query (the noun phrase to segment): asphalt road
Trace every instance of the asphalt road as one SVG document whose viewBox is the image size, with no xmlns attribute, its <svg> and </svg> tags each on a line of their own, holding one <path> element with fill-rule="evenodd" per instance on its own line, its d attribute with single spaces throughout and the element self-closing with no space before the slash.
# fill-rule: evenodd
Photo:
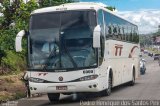
<svg viewBox="0 0 160 106">
<path fill-rule="evenodd" d="M 82 105 L 86 106 L 90 105 L 95 106 L 97 105 L 94 101 L 98 101 L 117 100 L 160 100 L 160 67 L 158 64 L 158 62 L 153 60 L 153 58 L 146 56 L 144 56 L 144 57 L 146 61 L 146 69 L 147 67 L 146 73 L 145 75 L 141 75 L 136 81 L 136 84 L 133 86 L 122 85 L 117 87 L 112 90 L 112 94 L 109 96 L 103 96 L 103 97 L 98 94 L 91 94 L 87 96 L 80 94 L 82 95 L 73 95 L 67 96 L 61 95 L 60 97 L 60 101 L 56 103 L 50 103 L 47 96 L 45 95 L 41 97 L 39 97 L 28 99 L 25 98 L 18 101 L 18 106 L 78 106 Z M 141 104 L 145 106 L 146 101 Z M 122 104 L 128 106 L 127 101 L 126 103 Z M 160 104 L 155 102 L 155 106 Z M 101 103 L 97 104 L 103 106 L 106 104 L 99 104 Z"/>
</svg>

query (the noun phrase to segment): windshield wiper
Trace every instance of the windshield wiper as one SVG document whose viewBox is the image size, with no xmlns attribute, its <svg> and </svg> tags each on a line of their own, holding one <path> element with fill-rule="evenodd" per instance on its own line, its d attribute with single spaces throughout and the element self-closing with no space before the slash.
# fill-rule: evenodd
<svg viewBox="0 0 160 106">
<path fill-rule="evenodd" d="M 48 57 L 44 63 L 45 63 L 43 69 L 43 70 L 47 70 L 47 67 L 52 56 L 55 54 L 54 58 L 56 55 L 56 50 L 55 45 Z"/>
<path fill-rule="evenodd" d="M 75 61 L 74 60 L 66 47 L 66 45 L 64 43 L 64 38 L 60 39 L 63 41 L 61 41 L 65 51 L 66 51 L 66 53 L 71 61 L 74 67 L 77 68 L 78 67 Z"/>
</svg>

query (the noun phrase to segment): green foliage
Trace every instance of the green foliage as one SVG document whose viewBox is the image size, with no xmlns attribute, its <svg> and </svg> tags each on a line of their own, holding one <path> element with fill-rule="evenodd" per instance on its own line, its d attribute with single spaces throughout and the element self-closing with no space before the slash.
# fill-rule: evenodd
<svg viewBox="0 0 160 106">
<path fill-rule="evenodd" d="M 19 71 L 24 70 L 26 62 L 25 64 L 25 62 L 21 56 L 17 55 L 18 54 L 10 50 L 9 51 L 5 51 L 6 55 L 5 57 L 2 57 L 2 62 L 6 65 L 12 70 L 14 70 Z"/>
<path fill-rule="evenodd" d="M 56 6 L 61 4 L 74 2 L 74 0 L 39 0 L 40 9 L 42 7 Z"/>
<path fill-rule="evenodd" d="M 19 7 L 20 8 L 17 8 L 15 15 L 16 13 L 15 17 L 14 15 L 15 19 L 16 26 L 15 26 L 18 31 L 19 29 L 19 31 L 23 29 L 27 30 L 28 29 L 29 19 L 30 15 L 32 11 L 38 8 L 38 5 L 35 0 L 30 0 L 30 1 L 26 3 L 26 4 L 22 2 Z"/>
<path fill-rule="evenodd" d="M 156 37 L 160 36 L 160 31 L 158 31 L 152 35 L 154 36 L 152 37 Z"/>
<path fill-rule="evenodd" d="M 0 30 L 1 35 L 0 42 L 1 46 L 1 50 L 13 50 L 14 48 L 14 41 L 13 37 L 14 39 L 17 32 L 15 29 L 11 29 L 9 30 Z"/>
<path fill-rule="evenodd" d="M 5 0 L 2 4 L 3 8 L 0 9 L 1 13 L 3 13 L 3 17 L 1 17 L 0 22 L 1 22 L 0 37 L 0 51 L 3 57 L 0 58 L 2 58 L 1 63 L 5 64 L 6 66 L 10 68 L 10 70 L 15 71 L 17 71 L 24 70 L 26 61 L 25 60 L 26 49 L 24 49 L 22 53 L 15 53 L 15 46 L 14 48 L 15 42 L 15 38 L 17 33 L 22 29 L 28 29 L 28 25 L 29 21 L 30 12 L 37 8 L 38 8 L 38 4 L 33 0 L 32 0 L 26 4 L 24 3 L 22 2 L 24 1 L 19 0 L 11 5 L 9 4 L 9 0 Z M 24 44 L 26 44 L 26 41 L 27 40 L 24 40 Z M 25 46 L 24 48 L 26 48 L 26 45 Z M 31 7 L 32 6 L 34 7 Z"/>
<path fill-rule="evenodd" d="M 160 25 L 158 25 L 158 29 L 157 32 L 153 33 L 153 37 L 155 38 L 159 36 L 160 36 Z"/>
<path fill-rule="evenodd" d="M 14 100 L 15 100 L 26 97 L 26 96 L 25 92 L 19 91 L 17 91 L 13 96 Z"/>
<path fill-rule="evenodd" d="M 140 44 L 143 48 L 145 45 L 151 45 L 152 43 L 152 36 L 146 35 L 141 35 L 139 36 L 140 38 Z"/>
<path fill-rule="evenodd" d="M 117 8 L 110 6 L 106 7 L 106 8 L 112 11 L 113 11 Z"/>
</svg>

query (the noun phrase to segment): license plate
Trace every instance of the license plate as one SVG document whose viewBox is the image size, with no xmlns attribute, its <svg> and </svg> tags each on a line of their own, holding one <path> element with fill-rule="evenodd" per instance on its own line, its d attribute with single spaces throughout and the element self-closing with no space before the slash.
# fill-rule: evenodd
<svg viewBox="0 0 160 106">
<path fill-rule="evenodd" d="M 67 86 L 56 86 L 56 90 L 67 90 Z"/>
</svg>

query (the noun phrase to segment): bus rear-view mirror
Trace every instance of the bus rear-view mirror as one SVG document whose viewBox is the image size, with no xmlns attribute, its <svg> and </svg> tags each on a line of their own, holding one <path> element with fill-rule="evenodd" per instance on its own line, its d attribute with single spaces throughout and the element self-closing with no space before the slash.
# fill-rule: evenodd
<svg viewBox="0 0 160 106">
<path fill-rule="evenodd" d="M 25 30 L 21 30 L 17 35 L 15 41 L 15 46 L 16 52 L 21 52 L 22 50 L 22 39 L 25 34 Z"/>
<path fill-rule="evenodd" d="M 94 30 L 93 35 L 93 47 L 96 48 L 100 48 L 100 33 L 101 29 L 99 25 L 97 25 Z"/>
</svg>

